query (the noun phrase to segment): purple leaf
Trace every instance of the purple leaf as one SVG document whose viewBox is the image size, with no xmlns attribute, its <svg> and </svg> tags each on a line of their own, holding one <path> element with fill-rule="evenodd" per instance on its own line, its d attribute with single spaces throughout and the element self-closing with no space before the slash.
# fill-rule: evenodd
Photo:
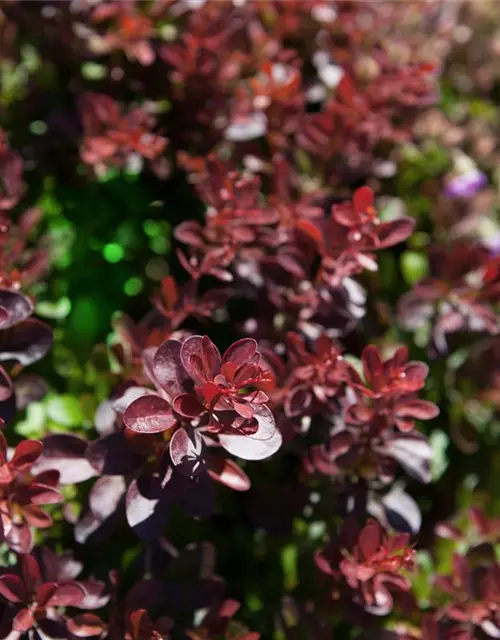
<svg viewBox="0 0 500 640">
<path fill-rule="evenodd" d="M 379 239 L 379 243 L 377 248 L 387 248 L 405 241 L 412 233 L 415 226 L 415 222 L 412 218 L 402 217 L 392 221 L 381 223 L 377 228 L 377 235 Z"/>
<path fill-rule="evenodd" d="M 204 370 L 211 373 L 216 376 L 220 368 L 221 362 L 221 357 L 219 352 L 217 348 L 210 339 L 206 335 L 202 339 L 202 358 L 203 366 Z"/>
<path fill-rule="evenodd" d="M 51 329 L 44 323 L 38 320 L 31 318 L 7 330 L 0 332 L 0 361 L 9 361 L 13 360 L 19 362 L 22 366 L 27 366 L 43 358 L 48 352 L 52 346 L 53 342 L 53 334 Z"/>
<path fill-rule="evenodd" d="M 250 480 L 244 471 L 232 460 L 228 458 L 223 458 L 215 454 L 211 454 L 208 460 L 208 473 L 211 478 L 220 483 L 236 491 L 248 491 L 251 485 Z"/>
<path fill-rule="evenodd" d="M 29 526 L 24 522 L 17 524 L 13 524 L 6 534 L 5 538 L 10 549 L 19 554 L 27 554 L 32 550 L 34 542 L 30 526 Z"/>
<path fill-rule="evenodd" d="M 60 476 L 59 480 L 61 484 L 70 484 L 82 482 L 97 475 L 95 470 L 86 458 L 87 442 L 79 437 L 68 434 L 53 434 L 43 438 L 43 443 L 44 449 L 42 455 L 32 469 L 37 473 L 49 470 L 55 470 L 59 472 Z"/>
<path fill-rule="evenodd" d="M 2 312 L 0 316 L 0 329 L 7 329 L 24 321 L 33 313 L 34 308 L 32 303 L 27 297 L 20 293 L 9 290 L 2 290 L 0 292 L 0 308 Z"/>
<path fill-rule="evenodd" d="M 12 382 L 4 368 L 0 364 L 0 402 L 7 400 L 12 394 Z"/>
<path fill-rule="evenodd" d="M 180 472 L 190 477 L 198 474 L 203 470 L 205 463 L 203 456 L 203 440 L 200 432 L 196 429 L 191 429 L 180 428 L 174 434 L 171 439 L 169 449 L 171 458 L 173 463 Z"/>
<path fill-rule="evenodd" d="M 112 406 L 115 411 L 121 414 L 123 414 L 130 405 L 137 399 L 146 395 L 157 395 L 152 391 L 145 387 L 133 385 L 129 387 L 112 401 Z"/>
<path fill-rule="evenodd" d="M 203 473 L 197 476 L 189 477 L 178 472 L 174 471 L 172 478 L 172 494 L 176 501 L 188 516 L 196 518 L 200 518 L 209 517 L 213 512 L 215 500 L 215 484 L 207 474 Z"/>
<path fill-rule="evenodd" d="M 391 527 L 400 532 L 415 535 L 419 533 L 422 520 L 421 514 L 418 505 L 412 497 L 400 488 L 395 487 L 381 499 L 387 520 Z"/>
<path fill-rule="evenodd" d="M 113 406 L 113 402 L 110 400 L 104 400 L 97 408 L 94 418 L 94 424 L 97 431 L 101 436 L 106 436 L 114 432 L 116 427 L 115 425 L 117 418 L 117 413 Z"/>
<path fill-rule="evenodd" d="M 84 512 L 84 514 L 75 525 L 74 530 L 74 536 L 76 541 L 80 544 L 84 544 L 90 536 L 101 528 L 102 522 L 90 511 Z"/>
<path fill-rule="evenodd" d="M 203 411 L 203 407 L 194 393 L 183 393 L 176 396 L 173 402 L 173 408 L 176 413 L 185 418 L 194 418 L 199 416 Z"/>
<path fill-rule="evenodd" d="M 181 358 L 181 342 L 174 340 L 167 340 L 156 352 L 153 362 L 153 371 L 155 378 L 171 399 L 177 395 L 187 390 L 191 381 L 183 365 Z"/>
<path fill-rule="evenodd" d="M 93 486 L 89 496 L 89 506 L 92 512 L 99 520 L 104 521 L 115 513 L 122 499 L 126 492 L 126 486 L 125 479 L 121 476 L 106 476 L 98 479 Z"/>
<path fill-rule="evenodd" d="M 136 480 L 134 479 L 129 486 L 126 496 L 126 516 L 129 525 L 139 537 L 145 540 L 152 540 L 160 535 L 167 520 L 170 506 L 170 502 L 164 488 L 162 488 L 159 478 L 150 476 L 143 476 Z"/>
<path fill-rule="evenodd" d="M 83 569 L 83 564 L 75 559 L 71 552 L 66 552 L 60 555 L 56 554 L 53 550 L 48 547 L 39 547 L 37 550 L 44 577 L 50 581 L 69 581 L 73 580 L 80 574 Z"/>
<path fill-rule="evenodd" d="M 79 586 L 84 590 L 84 598 L 79 602 L 78 607 L 82 609 L 87 609 L 91 610 L 100 608 L 106 605 L 110 601 L 110 596 L 104 593 L 106 587 L 105 583 L 94 579 L 87 579 L 89 580 L 79 581 Z"/>
<path fill-rule="evenodd" d="M 6 575 L 0 576 L 0 594 L 10 602 L 15 603 L 19 603 L 23 601 L 26 595 L 25 587 L 23 581 L 16 574 L 8 574 Z"/>
<path fill-rule="evenodd" d="M 276 427 L 274 417 L 269 408 L 265 405 L 255 406 L 255 417 L 258 423 L 258 430 L 252 435 L 231 435 L 222 433 L 218 435 L 219 441 L 223 448 L 231 454 L 246 460 L 261 460 L 269 457 L 278 451 L 282 443 L 282 439 L 281 432 Z"/>
<path fill-rule="evenodd" d="M 42 400 L 48 391 L 48 384 L 42 377 L 34 374 L 24 374 L 16 378 L 14 382 L 13 382 L 17 408 L 21 410 L 25 409 L 31 402 L 38 402 Z"/>
<path fill-rule="evenodd" d="M 135 452 L 130 444 L 125 437 L 123 432 L 116 432 L 101 438 L 89 444 L 86 450 L 86 457 L 99 474 L 108 475 L 125 475 L 132 472 L 140 466 L 145 459 L 144 455 Z"/>
<path fill-rule="evenodd" d="M 201 365 L 202 359 L 202 336 L 197 335 L 187 338 L 182 344 L 180 352 L 180 356 L 184 369 L 196 384 L 203 384 L 205 381 L 204 377 L 200 377 L 200 372 L 197 366 L 193 364 L 192 359 L 195 358 Z"/>
<path fill-rule="evenodd" d="M 126 410 L 123 416 L 123 420 L 126 426 L 133 431 L 140 433 L 159 433 L 167 430 L 175 426 L 177 422 L 172 413 L 169 403 L 165 400 L 155 395 L 145 395 L 134 401 Z"/>
<path fill-rule="evenodd" d="M 423 436 L 420 437 L 415 434 L 402 434 L 395 437 L 385 444 L 385 449 L 386 453 L 397 461 L 409 475 L 420 481 L 426 483 L 431 480 L 429 464 L 432 455 L 432 448 Z"/>
<path fill-rule="evenodd" d="M 251 338 L 245 338 L 239 340 L 231 345 L 225 352 L 222 359 L 222 363 L 231 362 L 235 362 L 238 364 L 243 364 L 251 359 L 255 354 L 257 350 L 257 344 L 255 340 Z"/>
</svg>

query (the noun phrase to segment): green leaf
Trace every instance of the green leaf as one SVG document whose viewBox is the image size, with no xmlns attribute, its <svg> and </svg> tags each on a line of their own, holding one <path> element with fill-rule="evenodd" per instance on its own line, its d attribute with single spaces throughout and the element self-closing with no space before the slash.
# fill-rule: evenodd
<svg viewBox="0 0 500 640">
<path fill-rule="evenodd" d="M 427 256 L 422 253 L 411 251 L 406 251 L 401 255 L 400 262 L 400 266 L 403 277 L 407 284 L 411 285 L 425 277 L 429 272 L 429 265 Z"/>
<path fill-rule="evenodd" d="M 298 583 L 297 563 L 298 555 L 296 544 L 289 544 L 281 549 L 281 564 L 284 576 L 284 588 L 291 591 Z"/>
<path fill-rule="evenodd" d="M 17 423 L 15 429 L 18 434 L 26 438 L 42 438 L 44 426 L 46 421 L 46 410 L 43 404 L 39 402 L 31 402 L 27 407 L 25 419 Z"/>
<path fill-rule="evenodd" d="M 447 469 L 449 462 L 447 454 L 447 450 L 449 443 L 449 438 L 443 430 L 434 430 L 430 436 L 429 440 L 433 453 L 430 466 L 431 474 L 433 481 L 435 481 L 439 479 Z"/>
<path fill-rule="evenodd" d="M 66 297 L 62 297 L 57 302 L 43 301 L 39 302 L 36 306 L 36 312 L 38 316 L 56 320 L 63 320 L 68 316 L 71 310 L 71 301 Z"/>
<path fill-rule="evenodd" d="M 46 401 L 47 417 L 62 426 L 69 427 L 74 427 L 81 426 L 84 421 L 84 417 L 79 399 L 69 394 L 64 394 L 60 395 L 50 395 Z"/>
</svg>

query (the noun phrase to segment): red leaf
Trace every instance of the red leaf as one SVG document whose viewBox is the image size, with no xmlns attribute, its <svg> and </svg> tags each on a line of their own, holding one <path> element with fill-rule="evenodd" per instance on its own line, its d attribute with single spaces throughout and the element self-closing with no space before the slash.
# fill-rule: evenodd
<svg viewBox="0 0 500 640">
<path fill-rule="evenodd" d="M 167 310 L 173 310 L 177 304 L 179 297 L 177 286 L 175 280 L 172 276 L 167 276 L 162 279 L 161 286 L 162 297 L 166 304 Z"/>
<path fill-rule="evenodd" d="M 62 584 L 58 584 L 53 592 L 47 601 L 47 606 L 77 606 L 84 597 L 85 593 L 84 589 L 79 584 L 72 582 Z"/>
<path fill-rule="evenodd" d="M 396 411 L 398 417 L 409 417 L 422 420 L 427 420 L 432 419 L 438 416 L 440 412 L 439 407 L 433 403 L 428 401 L 417 399 L 413 399 L 415 400 L 403 401 L 397 404 Z"/>
<path fill-rule="evenodd" d="M 296 229 L 304 234 L 309 238 L 312 239 L 318 250 L 321 251 L 324 245 L 323 236 L 319 228 L 311 222 L 307 220 L 298 220 L 296 224 Z"/>
<path fill-rule="evenodd" d="M 92 613 L 85 613 L 74 617 L 74 618 L 67 621 L 68 630 L 75 636 L 79 638 L 84 638 L 100 636 L 106 628 L 105 623 L 96 615 Z"/>
<path fill-rule="evenodd" d="M 337 93 L 342 100 L 348 104 L 352 104 L 356 93 L 356 88 L 351 78 L 345 73 L 344 73 L 340 82 L 337 87 Z"/>
<path fill-rule="evenodd" d="M 379 241 L 378 246 L 379 249 L 388 248 L 405 241 L 413 232 L 415 225 L 415 221 L 410 218 L 402 217 L 392 221 L 383 223 L 381 223 L 377 228 L 377 236 Z"/>
<path fill-rule="evenodd" d="M 14 467 L 19 470 L 26 470 L 32 466 L 38 459 L 42 453 L 43 449 L 43 446 L 41 442 L 34 440 L 24 440 L 17 445 L 13 458 L 10 463 L 12 467 Z"/>
<path fill-rule="evenodd" d="M 23 512 L 24 517 L 30 526 L 37 528 L 46 528 L 51 526 L 53 522 L 51 516 L 46 513 L 39 507 L 30 505 L 24 507 Z"/>
<path fill-rule="evenodd" d="M 368 383 L 375 388 L 378 388 L 383 372 L 383 366 L 377 347 L 370 345 L 365 347 L 362 354 L 363 373 Z"/>
<path fill-rule="evenodd" d="M 380 547 L 381 543 L 381 529 L 379 524 L 375 522 L 369 522 L 360 532 L 358 541 L 359 547 L 365 559 L 370 559 Z"/>
<path fill-rule="evenodd" d="M 20 632 L 22 633 L 27 631 L 32 628 L 35 622 L 34 614 L 31 610 L 27 608 L 22 608 L 16 615 L 13 621 L 12 627 L 14 631 Z"/>
<path fill-rule="evenodd" d="M 374 201 L 374 197 L 372 189 L 366 186 L 356 189 L 352 199 L 354 211 L 357 213 L 361 213 L 365 212 L 369 207 L 373 206 Z"/>
</svg>

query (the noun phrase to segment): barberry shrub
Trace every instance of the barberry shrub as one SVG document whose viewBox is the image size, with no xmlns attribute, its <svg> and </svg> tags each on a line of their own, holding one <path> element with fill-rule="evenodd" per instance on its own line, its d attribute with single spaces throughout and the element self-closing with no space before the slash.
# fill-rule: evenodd
<svg viewBox="0 0 500 640">
<path fill-rule="evenodd" d="M 500 637 L 500 518 L 497 485 L 500 393 L 498 172 L 497 167 L 500 11 L 495 1 L 212 0 L 100 1 L 0 0 L 0 639 L 31 640 L 310 640 L 370 638 L 377 640 L 481 640 Z"/>
</svg>

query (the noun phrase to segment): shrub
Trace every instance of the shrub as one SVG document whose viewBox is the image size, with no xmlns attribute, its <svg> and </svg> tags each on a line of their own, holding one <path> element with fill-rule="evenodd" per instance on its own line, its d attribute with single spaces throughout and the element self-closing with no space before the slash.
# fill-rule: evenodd
<svg viewBox="0 0 500 640">
<path fill-rule="evenodd" d="M 404 3 L 340 0 L 71 1 L 64 3 L 5 0 L 0 3 L 1 36 L 0 225 L 0 633 L 1 639 L 226 640 L 353 638 L 462 640 L 500 637 L 499 507 L 497 493 L 499 380 L 498 317 L 500 294 L 496 164 L 499 12 L 496 2 L 437 0 Z"/>
</svg>

